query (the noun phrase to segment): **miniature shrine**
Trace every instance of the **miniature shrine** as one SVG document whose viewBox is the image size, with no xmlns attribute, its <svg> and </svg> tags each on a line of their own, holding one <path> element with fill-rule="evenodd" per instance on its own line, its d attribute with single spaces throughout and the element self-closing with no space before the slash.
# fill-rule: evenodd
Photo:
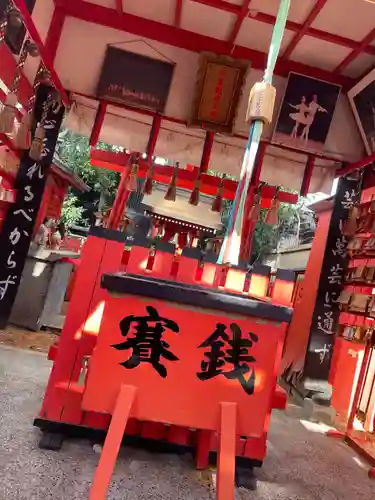
<svg viewBox="0 0 375 500">
<path fill-rule="evenodd" d="M 122 439 L 131 436 L 193 448 L 197 470 L 217 462 L 217 499 L 233 500 L 234 485 L 254 487 L 253 469 L 265 460 L 271 410 L 286 408 L 288 387 L 335 410 L 337 431 L 329 431 L 329 437 L 343 438 L 369 461 L 369 477 L 375 477 L 375 452 L 369 438 L 375 429 L 374 238 L 374 79 L 374 1 L 348 2 L 361 19 L 360 34 L 344 11 L 330 34 L 332 15 L 339 8 L 337 0 L 282 0 L 278 2 L 206 0 L 160 1 L 0 0 L 0 144 L 19 165 L 14 176 L 2 167 L 1 201 L 4 212 L 0 236 L 0 326 L 4 329 L 10 320 L 30 246 L 43 207 L 50 195 L 48 179 L 53 171 L 54 152 L 61 126 L 90 138 L 90 165 L 120 173 L 115 202 L 90 229 L 82 249 L 60 338 L 48 353 L 53 366 L 39 414 L 33 423 L 43 431 L 39 447 L 59 450 L 65 435 L 99 432 L 106 438 L 90 492 L 90 500 L 105 500 Z M 280 207 L 317 191 L 327 196 L 314 206 L 318 223 L 303 281 L 291 269 L 272 270 L 264 264 L 249 265 L 255 229 L 260 222 L 278 228 Z M 130 196 L 139 192 L 138 217 L 133 218 L 127 208 Z M 208 235 L 209 248 L 197 243 L 198 233 Z M 221 217 L 224 205 L 231 207 L 225 226 Z M 101 149 L 101 142 L 116 146 L 115 152 Z M 161 165 L 155 158 L 168 159 Z"/>
</svg>

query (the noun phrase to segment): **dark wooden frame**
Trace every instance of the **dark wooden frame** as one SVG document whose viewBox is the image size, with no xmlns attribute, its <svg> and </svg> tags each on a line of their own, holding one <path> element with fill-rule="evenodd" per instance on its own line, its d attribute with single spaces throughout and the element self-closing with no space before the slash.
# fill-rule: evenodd
<svg viewBox="0 0 375 500">
<path fill-rule="evenodd" d="M 113 45 L 108 45 L 105 53 L 97 85 L 96 96 L 100 99 L 104 99 L 108 101 L 108 103 L 115 103 L 128 106 L 131 108 L 139 108 L 149 110 L 158 113 L 164 113 L 165 109 L 167 105 L 174 76 L 176 64 L 171 62 L 153 58 L 147 55 L 129 51 Z M 104 71 L 110 56 L 110 51 L 127 54 L 129 54 L 140 59 L 148 60 L 154 63 L 167 64 L 172 68 L 171 76 L 166 94 L 165 101 L 160 108 L 152 105 L 148 105 L 145 103 L 135 103 L 127 100 L 106 92 L 103 88 L 105 85 L 105 76 Z"/>
<path fill-rule="evenodd" d="M 251 64 L 247 61 L 235 60 L 228 57 L 224 57 L 211 54 L 203 53 L 200 58 L 195 97 L 192 112 L 192 116 L 188 122 L 188 126 L 199 127 L 212 131 L 232 135 L 234 132 L 234 127 L 240 100 L 248 71 Z M 214 121 L 204 120 L 199 117 L 199 112 L 203 96 L 206 80 L 208 68 L 210 64 L 216 64 L 221 65 L 235 69 L 239 71 L 239 76 L 236 85 L 232 94 L 230 111 L 227 122 L 221 124 Z"/>
</svg>

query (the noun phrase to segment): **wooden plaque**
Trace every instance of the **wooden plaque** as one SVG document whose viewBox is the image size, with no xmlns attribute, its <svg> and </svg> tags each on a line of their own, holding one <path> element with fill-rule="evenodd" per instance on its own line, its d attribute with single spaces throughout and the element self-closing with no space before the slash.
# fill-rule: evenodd
<svg viewBox="0 0 375 500">
<path fill-rule="evenodd" d="M 190 126 L 197 126 L 217 132 L 232 134 L 238 106 L 249 65 L 247 62 L 239 61 L 212 55 L 203 55 L 200 62 L 200 66 L 198 76 L 196 96 L 193 108 L 192 117 L 190 121 Z"/>
</svg>

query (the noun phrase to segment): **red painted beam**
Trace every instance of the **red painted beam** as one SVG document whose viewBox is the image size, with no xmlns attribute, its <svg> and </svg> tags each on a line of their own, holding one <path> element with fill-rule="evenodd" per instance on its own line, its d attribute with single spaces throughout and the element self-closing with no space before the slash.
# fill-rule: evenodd
<svg viewBox="0 0 375 500">
<path fill-rule="evenodd" d="M 116 153 L 108 151 L 92 149 L 90 153 L 91 160 L 91 164 L 98 167 L 121 172 L 123 171 L 123 167 L 128 165 L 130 155 L 125 153 Z M 221 178 L 212 175 L 202 174 L 200 178 L 201 180 L 201 193 L 215 196 L 221 182 Z M 185 169 L 179 169 L 177 181 L 177 186 L 186 189 L 193 189 L 198 173 L 199 169 L 195 167 L 191 172 Z M 166 166 L 154 165 L 155 174 L 154 181 L 169 184 L 174 168 L 171 166 Z M 224 198 L 233 200 L 236 192 L 238 182 L 228 179 L 224 180 Z M 298 201 L 298 194 L 281 191 L 277 199 L 282 202 L 294 204 Z M 269 199 L 273 199 L 276 187 L 265 185 L 261 191 L 262 198 Z M 142 178 L 146 178 L 149 167 L 148 161 L 141 159 L 139 163 L 139 170 L 138 175 Z"/>
<path fill-rule="evenodd" d="M 178 28 L 181 26 L 182 10 L 183 4 L 183 0 L 174 0 L 176 1 L 175 10 L 174 22 L 174 26 Z"/>
<path fill-rule="evenodd" d="M 99 99 L 97 97 L 82 93 L 76 92 L 71 91 L 71 93 L 76 95 L 108 104 L 112 106 L 138 113 L 142 115 L 150 116 L 155 117 L 156 113 L 145 109 L 128 106 L 126 105 Z M 293 147 L 285 145 L 279 144 L 273 144 L 268 140 L 263 140 L 260 142 L 279 149 L 292 152 L 301 155 L 306 155 L 305 152 Z M 175 123 L 187 126 L 187 122 L 186 121 L 169 116 L 165 115 L 161 115 L 161 119 L 173 123 Z M 333 156 L 322 154 L 316 154 L 315 156 L 319 159 L 331 161 L 336 163 L 342 161 L 335 156 L 331 155 Z M 234 134 L 233 137 L 239 139 L 246 141 L 249 140 L 247 136 L 240 134 Z"/>
<path fill-rule="evenodd" d="M 45 46 L 48 47 L 49 54 L 52 63 L 54 63 L 59 45 L 61 37 L 65 22 L 66 16 L 65 12 L 63 8 L 59 6 L 55 6 L 50 25 L 46 37 Z"/>
<path fill-rule="evenodd" d="M 285 58 L 289 58 L 294 50 L 298 44 L 306 34 L 308 30 L 319 14 L 324 7 L 328 0 L 317 0 L 317 1 L 312 9 L 300 29 L 294 37 L 284 52 L 283 57 Z"/>
<path fill-rule="evenodd" d="M 375 37 L 375 28 L 373 28 L 360 43 L 359 46 L 350 53 L 334 70 L 334 73 L 338 75 L 349 65 L 363 52 L 365 47 L 366 47 L 374 41 Z"/>
<path fill-rule="evenodd" d="M 234 14 L 239 15 L 241 14 L 241 6 L 234 4 L 224 0 L 191 0 L 197 3 L 198 3 L 221 10 Z"/>
<path fill-rule="evenodd" d="M 59 92 L 66 106 L 70 105 L 68 97 L 54 68 L 52 58 L 48 48 L 43 43 L 32 19 L 25 4 L 24 0 L 13 0 L 13 2 L 23 15 L 23 21 L 26 28 L 30 36 L 39 49 L 39 53 L 45 67 L 50 73 L 54 84 L 56 88 Z"/>
<path fill-rule="evenodd" d="M 344 167 L 336 171 L 336 177 L 340 177 L 344 175 L 360 169 L 365 167 L 369 165 L 374 162 L 375 162 L 375 153 L 370 154 L 372 155 L 367 156 L 360 160 L 359 161 L 348 164 Z"/>
<path fill-rule="evenodd" d="M 0 45 L 0 77 L 8 88 L 11 88 L 14 77 L 16 73 L 16 62 L 13 55 L 7 45 L 4 43 Z M 32 86 L 22 71 L 21 75 L 21 79 L 18 94 L 18 99 L 23 107 L 27 107 L 27 103 L 30 95 L 32 92 Z"/>
<path fill-rule="evenodd" d="M 315 28 L 309 27 L 305 34 L 314 38 L 348 48 L 353 50 L 360 46 L 359 42 L 353 40 L 342 36 L 326 32 Z M 206 5 L 229 12 L 238 16 L 241 14 L 241 6 L 229 3 L 222 0 L 190 0 L 192 1 Z M 274 25 L 276 21 L 276 17 L 270 14 L 262 12 L 255 12 L 253 16 L 249 16 L 253 20 L 267 24 Z M 303 25 L 292 21 L 287 21 L 286 28 L 289 31 L 297 33 L 301 30 Z M 375 48 L 369 45 L 362 51 L 375 56 Z"/>
<path fill-rule="evenodd" d="M 248 15 L 249 9 L 249 7 L 251 0 L 244 0 L 242 5 L 241 14 L 238 15 L 235 23 L 231 32 L 229 36 L 228 41 L 230 44 L 234 44 L 242 25 L 245 19 Z"/>
<path fill-rule="evenodd" d="M 239 46 L 234 46 L 227 42 L 192 32 L 126 13 L 119 16 L 115 10 L 82 0 L 58 0 L 59 4 L 66 6 L 66 14 L 84 21 L 109 27 L 121 31 L 125 31 L 129 33 L 195 52 L 207 51 L 222 55 L 227 55 L 237 59 L 249 60 L 253 69 L 265 70 L 267 58 L 266 54 L 259 51 Z M 275 74 L 286 78 L 291 70 L 311 77 L 325 80 L 349 88 L 353 87 L 354 80 L 341 75 L 335 75 L 322 69 L 279 58 L 276 65 Z"/>
<path fill-rule="evenodd" d="M 116 5 L 116 9 L 119 15 L 120 13 L 120 16 L 123 12 L 123 4 L 122 0 L 115 0 Z"/>
</svg>

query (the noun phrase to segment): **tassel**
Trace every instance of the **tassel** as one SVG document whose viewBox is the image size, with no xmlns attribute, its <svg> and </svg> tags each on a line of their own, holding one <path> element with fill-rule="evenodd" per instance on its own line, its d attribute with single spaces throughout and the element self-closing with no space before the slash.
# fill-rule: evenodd
<svg viewBox="0 0 375 500">
<path fill-rule="evenodd" d="M 257 222 L 259 220 L 261 212 L 261 194 L 259 190 L 258 190 L 254 196 L 253 204 L 250 210 L 248 219 L 251 221 Z"/>
<path fill-rule="evenodd" d="M 16 174 L 18 170 L 20 162 L 20 160 L 13 152 L 8 149 L 5 153 L 5 163 L 2 167 L 4 170 L 13 174 Z"/>
<path fill-rule="evenodd" d="M 44 77 L 46 71 L 42 65 L 40 65 L 37 72 L 33 85 L 33 91 L 30 96 L 28 101 L 26 113 L 24 114 L 20 125 L 17 132 L 15 139 L 15 144 L 17 148 L 22 149 L 30 149 L 32 142 L 32 137 L 33 115 L 33 110 L 35 102 L 37 90 L 41 82 Z M 30 50 L 33 50 L 31 45 Z"/>
<path fill-rule="evenodd" d="M 34 138 L 32 142 L 31 147 L 29 151 L 29 157 L 35 161 L 40 161 L 42 154 L 44 145 L 45 133 L 45 125 L 50 107 L 53 103 L 53 94 L 49 93 L 47 96 L 45 101 L 43 105 L 43 110 L 41 120 L 39 125 L 36 130 Z"/>
<path fill-rule="evenodd" d="M 37 129 L 33 140 L 30 148 L 29 155 L 30 158 L 36 161 L 40 161 L 42 155 L 45 136 L 45 132 L 44 127 L 43 125 L 40 125 Z"/>
<path fill-rule="evenodd" d="M 8 25 L 14 28 L 19 29 L 23 24 L 24 19 L 23 16 L 19 10 L 15 7 L 11 7 L 8 12 L 7 16 L 8 20 Z"/>
<path fill-rule="evenodd" d="M 31 135 L 32 117 L 32 113 L 26 112 L 23 116 L 15 138 L 15 144 L 18 149 L 29 149 L 31 146 Z"/>
<path fill-rule="evenodd" d="M 8 134 L 12 133 L 14 127 L 15 117 L 17 110 L 16 106 L 18 102 L 17 95 L 12 92 L 7 95 L 6 102 L 0 114 L 0 133 Z"/>
<path fill-rule="evenodd" d="M 270 209 L 268 211 L 264 220 L 264 223 L 268 225 L 272 225 L 276 226 L 278 223 L 278 213 L 279 205 L 280 205 L 276 195 L 272 200 Z"/>
<path fill-rule="evenodd" d="M 193 191 L 192 192 L 189 200 L 189 204 L 195 206 L 196 206 L 199 204 L 200 192 L 200 178 L 199 175 L 195 182 Z"/>
<path fill-rule="evenodd" d="M 16 104 L 17 106 L 18 100 L 17 95 L 21 78 L 22 71 L 28 55 L 30 54 L 34 57 L 38 55 L 38 50 L 35 44 L 27 38 L 22 47 L 21 53 L 17 64 L 16 71 L 9 94 L 8 94 L 4 108 L 0 115 L 0 133 L 11 134 L 14 128 L 17 109 Z"/>
<path fill-rule="evenodd" d="M 172 175 L 171 181 L 166 194 L 164 198 L 166 201 L 170 201 L 175 202 L 176 198 L 176 193 L 177 181 L 178 175 L 179 163 L 177 162 Z"/>
<path fill-rule="evenodd" d="M 147 175 L 146 181 L 144 185 L 144 194 L 149 195 L 153 194 L 152 193 L 153 188 L 154 168 L 155 167 L 151 164 L 148 170 Z"/>
<path fill-rule="evenodd" d="M 138 166 L 139 157 L 135 157 L 132 164 L 131 169 L 130 175 L 128 179 L 126 187 L 127 191 L 132 192 L 136 192 L 138 188 L 137 177 L 138 176 L 139 164 Z"/>
<path fill-rule="evenodd" d="M 9 15 L 12 9 L 13 9 L 12 2 L 8 2 L 8 4 L 3 14 L 3 16 L 0 21 L 0 45 L 1 45 L 3 41 L 4 41 L 7 33 L 7 29 L 9 20 Z"/>
<path fill-rule="evenodd" d="M 220 183 L 216 197 L 213 201 L 211 209 L 212 212 L 221 213 L 222 207 L 222 203 L 224 191 L 224 187 L 225 175 L 224 175 Z"/>
<path fill-rule="evenodd" d="M 131 192 L 133 192 L 137 191 L 138 186 L 137 181 L 138 167 L 137 165 L 135 169 L 133 165 L 132 168 L 132 169 L 128 180 L 126 189 Z"/>
</svg>

